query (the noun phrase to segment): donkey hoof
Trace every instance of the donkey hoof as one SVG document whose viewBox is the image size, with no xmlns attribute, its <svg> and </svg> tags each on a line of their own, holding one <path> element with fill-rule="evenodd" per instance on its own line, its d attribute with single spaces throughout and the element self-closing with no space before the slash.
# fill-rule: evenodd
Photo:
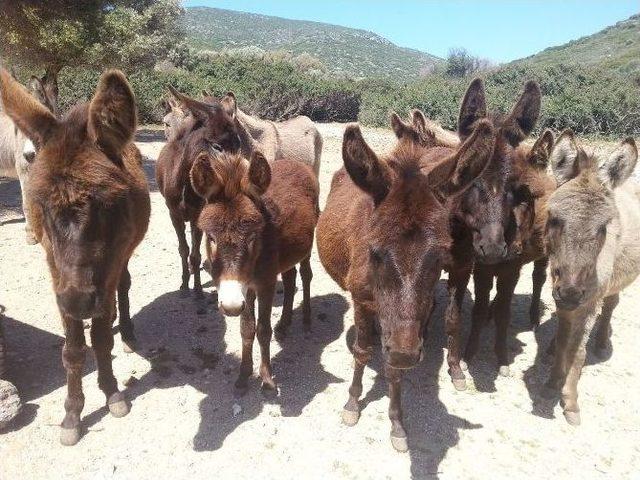
<svg viewBox="0 0 640 480">
<path fill-rule="evenodd" d="M 360 415 L 360 411 L 355 411 L 344 409 L 342 411 L 342 422 L 347 426 L 354 426 L 358 423 Z"/>
<path fill-rule="evenodd" d="M 468 365 L 466 361 L 462 360 L 460 362 L 460 368 L 464 371 L 468 371 Z"/>
<path fill-rule="evenodd" d="M 288 329 L 289 328 L 279 323 L 274 327 L 274 337 L 275 337 L 277 341 L 281 341 L 285 339 L 287 335 Z"/>
<path fill-rule="evenodd" d="M 38 242 L 37 238 L 35 236 L 32 232 L 28 231 L 27 231 L 25 235 L 25 240 L 27 245 L 36 245 Z"/>
<path fill-rule="evenodd" d="M 181 298 L 185 298 L 189 297 L 190 293 L 190 292 L 187 286 L 187 288 L 180 287 L 179 293 L 179 297 Z"/>
<path fill-rule="evenodd" d="M 505 377 L 509 377 L 510 375 L 510 369 L 508 365 L 501 365 L 499 368 L 499 375 Z"/>
<path fill-rule="evenodd" d="M 76 427 L 68 428 L 61 427 L 60 436 L 60 443 L 65 446 L 72 446 L 77 444 L 81 437 L 81 430 L 80 425 Z"/>
<path fill-rule="evenodd" d="M 580 412 L 568 411 L 564 411 L 563 413 L 568 424 L 572 426 L 578 426 L 582 423 L 581 422 Z"/>
<path fill-rule="evenodd" d="M 464 378 L 453 378 L 452 381 L 454 388 L 458 391 L 465 391 L 467 388 L 466 379 Z"/>
<path fill-rule="evenodd" d="M 408 446 L 407 437 L 399 437 L 391 435 L 390 437 L 392 446 L 396 451 L 401 452 L 403 453 L 408 451 Z"/>
<path fill-rule="evenodd" d="M 130 354 L 135 352 L 137 347 L 136 343 L 137 343 L 135 339 L 122 339 L 123 349 L 124 353 Z"/>
<path fill-rule="evenodd" d="M 110 412 L 114 417 L 119 418 L 126 416 L 130 410 L 123 393 L 121 392 L 116 392 L 109 397 L 107 404 Z"/>
</svg>

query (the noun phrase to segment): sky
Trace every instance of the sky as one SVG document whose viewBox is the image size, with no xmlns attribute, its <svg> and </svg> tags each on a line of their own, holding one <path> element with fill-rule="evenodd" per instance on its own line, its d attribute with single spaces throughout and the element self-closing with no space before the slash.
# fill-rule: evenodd
<svg viewBox="0 0 640 480">
<path fill-rule="evenodd" d="M 450 48 L 464 47 L 473 55 L 501 63 L 532 55 L 548 47 L 561 44 L 591 34 L 640 12 L 640 1 L 636 0 L 448 0 L 370 0 L 366 1 L 352 0 L 183 0 L 183 6 L 208 6 L 303 20 L 310 20 L 369 30 L 385 37 L 400 46 L 414 48 L 445 58 Z"/>
</svg>

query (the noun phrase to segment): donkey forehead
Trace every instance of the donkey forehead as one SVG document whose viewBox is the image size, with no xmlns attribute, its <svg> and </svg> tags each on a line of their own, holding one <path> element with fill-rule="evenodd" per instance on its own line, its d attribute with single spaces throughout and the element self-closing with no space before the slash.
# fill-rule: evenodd
<svg viewBox="0 0 640 480">
<path fill-rule="evenodd" d="M 245 195 L 239 195 L 233 199 L 218 201 L 205 205 L 200 216 L 200 224 L 202 229 L 206 231 L 219 232 L 234 230 L 246 231 L 258 228 L 262 225 L 263 219 L 259 210 L 252 200 Z"/>
<path fill-rule="evenodd" d="M 580 223 L 591 219 L 595 222 L 603 218 L 610 218 L 615 212 L 613 195 L 600 185 L 588 179 L 578 177 L 564 184 L 555 191 L 551 196 L 549 200 L 549 211 L 553 215 L 571 222 Z"/>
</svg>

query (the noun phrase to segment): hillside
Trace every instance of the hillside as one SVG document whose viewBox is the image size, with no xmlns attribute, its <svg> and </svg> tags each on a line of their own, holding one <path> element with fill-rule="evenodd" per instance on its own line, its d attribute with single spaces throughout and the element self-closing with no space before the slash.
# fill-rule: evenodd
<svg viewBox="0 0 640 480">
<path fill-rule="evenodd" d="M 296 55 L 307 53 L 319 59 L 330 72 L 355 77 L 399 77 L 403 79 L 414 78 L 431 70 L 435 64 L 441 63 L 442 59 L 420 51 L 399 47 L 388 40 L 372 32 L 316 22 L 292 20 L 269 16 L 203 7 L 186 8 L 186 26 L 189 43 L 196 48 L 217 50 L 247 47 L 258 47 L 267 51 L 284 50 Z"/>
<path fill-rule="evenodd" d="M 640 15 L 635 15 L 629 18 L 592 35 L 586 36 L 559 46 L 548 48 L 537 54 L 512 62 L 512 64 L 528 63 L 541 65 L 562 64 L 581 64 L 587 66 L 597 66 L 622 73 L 640 73 Z"/>
</svg>

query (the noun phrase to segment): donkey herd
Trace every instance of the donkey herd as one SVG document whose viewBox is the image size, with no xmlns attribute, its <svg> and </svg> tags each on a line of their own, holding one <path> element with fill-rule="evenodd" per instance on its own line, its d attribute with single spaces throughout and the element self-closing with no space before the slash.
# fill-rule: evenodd
<svg viewBox="0 0 640 480">
<path fill-rule="evenodd" d="M 445 313 L 448 373 L 456 390 L 466 389 L 465 371 L 478 349 L 480 331 L 491 319 L 496 324 L 495 353 L 500 375 L 510 375 L 507 339 L 512 298 L 523 265 L 534 262 L 530 317 L 532 329 L 540 323 L 540 294 L 550 268 L 559 327 L 552 348 L 555 360 L 543 394 L 560 397 L 566 419 L 572 426 L 581 423 L 576 389 L 593 328 L 598 355 L 610 350 L 611 317 L 621 291 L 640 274 L 640 189 L 630 180 L 639 154 L 633 139 L 626 139 L 612 154 L 600 158 L 586 152 L 569 129 L 556 138 L 548 129 L 533 143 L 525 141 L 533 131 L 540 112 L 542 95 L 536 82 L 529 82 L 510 112 L 504 116 L 488 112 L 482 80 L 472 81 L 461 103 L 457 132 L 446 131 L 414 109 L 408 122 L 392 113 L 391 125 L 398 142 L 384 154 L 373 152 L 356 124 L 345 128 L 342 149 L 343 167 L 334 174 L 324 211 L 319 206 L 319 177 L 322 139 L 313 122 L 304 116 L 279 123 L 260 120 L 239 110 L 232 92 L 218 99 L 205 91 L 199 101 L 169 87 L 172 98 L 165 121 L 166 142 L 156 164 L 156 178 L 177 235 L 182 268 L 180 292 L 188 295 L 191 274 L 195 299 L 203 297 L 200 252 L 203 235 L 207 258 L 204 264 L 217 289 L 219 310 L 226 316 L 240 316 L 242 360 L 235 388 L 242 394 L 253 371 L 253 341 L 257 335 L 261 356 L 259 372 L 265 390 L 277 391 L 270 360 L 271 334 L 284 338 L 291 323 L 297 270 L 303 281 L 303 326 L 310 328 L 311 253 L 315 234 L 320 261 L 332 279 L 352 296 L 356 336 L 351 348 L 355 370 L 341 418 L 347 426 L 359 421 L 363 373 L 379 336 L 389 390 L 392 446 L 400 452 L 408 449 L 401 404 L 401 375 L 422 360 L 424 337 L 433 312 L 436 286 L 443 270 L 448 273 L 448 303 Z M 15 169 L 21 177 L 28 237 L 44 247 L 65 335 L 62 357 L 68 388 L 60 440 L 65 446 L 77 443 L 81 436 L 82 378 L 86 347 L 82 321 L 91 318 L 90 338 L 97 362 L 99 386 L 114 417 L 126 416 L 130 407 L 112 372 L 113 324 L 119 311 L 119 329 L 126 351 L 136 351 L 136 340 L 129 312 L 129 259 L 144 237 L 150 217 L 150 199 L 140 153 L 132 141 L 137 127 L 136 99 L 123 73 L 113 70 L 103 73 L 91 102 L 77 105 L 61 118 L 55 108 L 19 84 L 6 70 L 0 69 L 0 161 L 5 171 Z M 464 347 L 461 342 L 462 303 L 472 274 L 475 292 L 470 334 Z M 282 316 L 272 330 L 271 311 L 278 275 L 282 278 L 284 294 Z M 190 223 L 191 245 L 186 241 L 186 223 Z M 491 302 L 494 279 L 497 293 Z"/>
</svg>

